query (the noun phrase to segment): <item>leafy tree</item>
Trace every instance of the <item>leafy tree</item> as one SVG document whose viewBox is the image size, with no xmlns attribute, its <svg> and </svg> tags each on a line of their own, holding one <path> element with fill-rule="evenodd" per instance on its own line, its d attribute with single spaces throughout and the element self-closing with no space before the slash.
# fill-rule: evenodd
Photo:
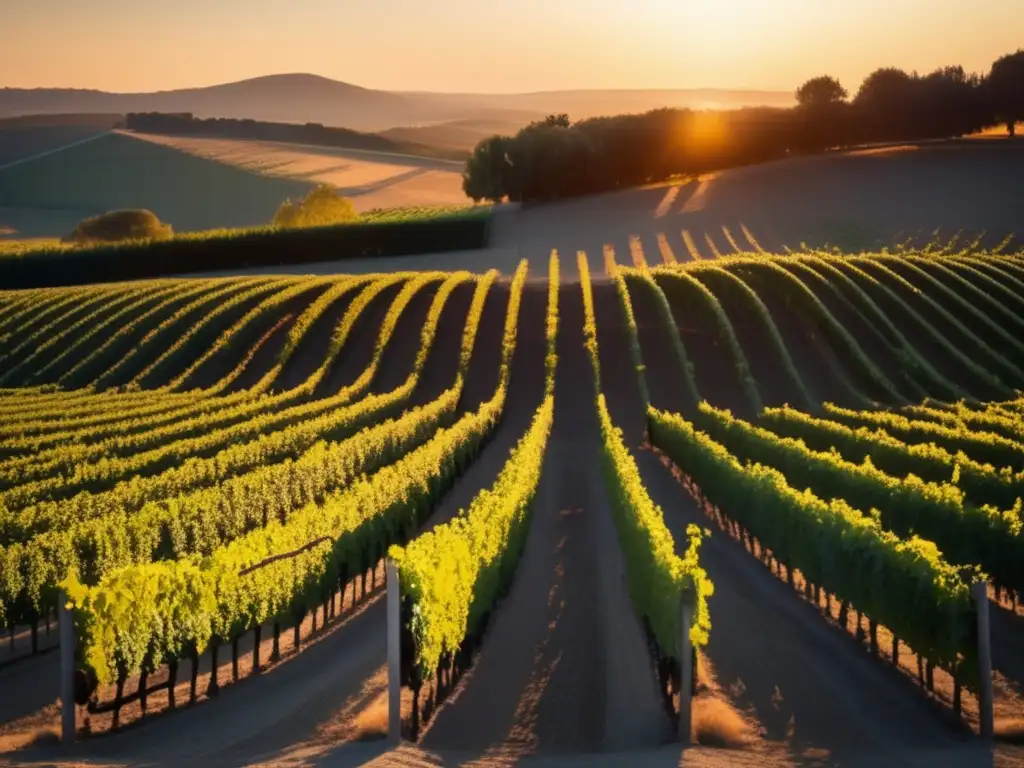
<svg viewBox="0 0 1024 768">
<path fill-rule="evenodd" d="M 152 211 L 141 209 L 127 209 L 108 212 L 95 217 L 88 218 L 79 223 L 73 232 L 63 239 L 67 242 L 77 244 L 108 243 L 137 240 L 165 239 L 174 235 L 171 225 L 162 223 Z"/>
<path fill-rule="evenodd" d="M 855 105 L 875 109 L 882 109 L 906 104 L 906 100 L 913 88 L 914 76 L 897 68 L 889 67 L 876 70 L 867 76 L 863 82 L 854 100 Z"/>
<path fill-rule="evenodd" d="M 848 93 L 838 80 L 830 76 L 820 76 L 807 81 L 796 91 L 796 98 L 799 105 L 807 107 L 817 107 L 837 104 L 846 101 Z"/>
<path fill-rule="evenodd" d="M 946 66 L 916 80 L 915 87 L 917 92 L 914 107 L 917 116 L 918 134 L 922 136 L 948 137 L 969 134 L 984 127 L 991 122 L 990 112 L 985 102 L 980 77 L 966 72 L 962 66 Z"/>
<path fill-rule="evenodd" d="M 1024 119 L 1024 48 L 1014 53 L 1002 57 L 993 64 L 988 79 L 988 85 L 997 118 L 1006 123 L 1009 136 L 1015 136 L 1015 123 Z"/>
<path fill-rule="evenodd" d="M 837 79 L 825 75 L 808 81 L 797 91 L 798 106 L 791 109 L 756 108 L 717 110 L 659 109 L 647 113 L 589 118 L 573 123 L 566 114 L 555 114 L 527 125 L 513 137 L 494 137 L 480 143 L 467 163 L 463 179 L 465 193 L 476 200 L 543 201 L 584 194 L 591 194 L 785 157 L 792 152 L 816 151 L 874 141 L 910 141 L 963 135 L 993 123 L 994 92 L 1003 93 L 1002 119 L 1024 117 L 1024 103 L 1018 99 L 1024 76 L 1014 75 L 1024 63 L 1024 50 L 996 62 L 989 84 L 958 66 L 943 67 L 923 76 L 893 68 L 878 69 L 867 77 L 852 100 Z"/>
<path fill-rule="evenodd" d="M 322 184 L 312 189 L 302 201 L 294 202 L 289 199 L 284 201 L 275 214 L 272 222 L 274 226 L 284 228 L 313 227 L 347 223 L 357 220 L 358 216 L 350 200 L 338 194 L 335 188 L 327 184 Z"/>
<path fill-rule="evenodd" d="M 594 157 L 591 144 L 586 135 L 573 128 L 540 123 L 531 125 L 519 132 L 509 154 L 511 163 L 510 176 L 510 195 L 513 199 L 532 200 L 547 200 L 588 193 L 591 189 L 590 178 L 591 161 Z"/>
<path fill-rule="evenodd" d="M 467 196 L 477 202 L 487 200 L 496 203 L 501 202 L 509 193 L 509 172 L 511 168 L 509 152 L 513 139 L 505 136 L 494 136 L 479 142 L 467 162 L 463 175 L 463 189 Z"/>
<path fill-rule="evenodd" d="M 543 121 L 535 122 L 530 125 L 534 126 L 539 126 L 565 128 L 571 127 L 571 122 L 568 113 L 560 113 L 556 114 L 548 115 Z"/>
<path fill-rule="evenodd" d="M 897 68 L 888 67 L 875 70 L 864 80 L 853 101 L 858 123 L 857 133 L 862 141 L 898 141 L 920 138 L 920 121 L 915 102 L 919 94 L 917 77 Z"/>
</svg>

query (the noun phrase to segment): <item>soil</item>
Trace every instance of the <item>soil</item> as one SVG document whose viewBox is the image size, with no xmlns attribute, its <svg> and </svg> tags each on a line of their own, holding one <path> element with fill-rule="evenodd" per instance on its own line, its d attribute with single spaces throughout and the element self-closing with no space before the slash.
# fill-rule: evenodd
<svg viewBox="0 0 1024 768">
<path fill-rule="evenodd" d="M 112 311 L 106 318 L 98 319 L 96 323 L 84 328 L 67 344 L 61 344 L 50 359 L 63 355 L 62 359 L 51 367 L 44 375 L 44 381 L 55 382 L 62 375 L 117 333 L 148 312 L 152 311 L 163 302 L 172 298 L 181 291 L 181 285 L 170 288 L 156 289 L 150 293 L 145 303 L 139 306 L 129 314 L 118 317 Z M 95 331 L 89 339 L 83 342 L 83 335 Z M 47 363 L 36 366 L 37 370 Z M 133 302 L 140 297 L 136 296 Z"/>
<path fill-rule="evenodd" d="M 29 382 L 34 375 L 62 354 L 68 351 L 68 355 L 58 368 L 62 370 L 68 368 L 68 358 L 74 359 L 81 356 L 84 350 L 91 350 L 101 343 L 94 338 L 80 348 L 76 348 L 84 334 L 93 329 L 100 328 L 122 309 L 139 299 L 139 295 L 132 295 L 126 290 L 116 297 L 111 296 L 97 304 L 93 304 L 87 312 L 78 314 L 61 323 L 61 327 L 47 333 L 44 342 L 57 341 L 50 348 L 37 354 L 37 346 L 33 345 L 30 351 L 33 356 L 30 361 L 27 357 L 22 360 L 28 364 L 19 375 L 20 382 Z M 89 315 L 93 315 L 80 327 L 73 330 L 69 326 L 85 318 Z M 56 371 L 51 369 L 46 375 L 47 379 L 53 378 Z M 149 295 L 155 295 L 158 289 L 150 288 Z"/>
<path fill-rule="evenodd" d="M 976 276 L 956 270 L 956 276 L 934 264 L 924 263 L 907 264 L 894 260 L 885 264 L 918 287 L 929 291 L 930 295 L 942 304 L 1012 364 L 1021 367 L 1024 351 L 1008 344 L 1006 339 L 995 333 L 989 326 L 967 311 L 964 306 L 958 306 L 943 295 L 938 286 L 928 284 L 926 279 L 911 267 L 916 267 L 962 299 L 966 304 L 977 309 L 1018 341 L 1024 334 L 1024 318 L 1007 302 L 1005 294 L 984 283 L 977 285 L 978 280 Z M 1014 386 L 1024 386 L 1024 373 L 1013 381 Z M 971 287 L 978 289 L 978 293 L 972 292 Z M 1016 296 L 1017 303 L 1022 300 L 1020 296 Z M 962 277 L 963 283 L 955 277 Z"/>
<path fill-rule="evenodd" d="M 622 563 L 600 476 L 590 367 L 582 343 L 582 311 L 578 284 L 564 284 L 560 294 L 558 397 L 554 429 L 543 469 L 527 545 L 511 591 L 494 615 L 482 651 L 422 739 L 426 752 L 410 745 L 388 753 L 380 744 L 359 743 L 331 752 L 338 743 L 379 736 L 385 622 L 381 587 L 347 613 L 285 663 L 231 686 L 229 653 L 221 653 L 218 678 L 225 685 L 217 701 L 149 718 L 146 726 L 60 750 L 52 745 L 54 653 L 0 671 L 0 688 L 27 692 L 16 699 L 0 695 L 0 711 L 36 712 L 21 724 L 38 729 L 39 745 L 16 752 L 17 760 L 134 764 L 365 764 L 404 766 L 472 762 L 487 764 L 575 758 L 580 764 L 780 765 L 805 761 L 846 765 L 923 764 L 1009 764 L 1024 757 L 1003 749 L 973 753 L 912 680 L 916 658 L 904 649 L 899 669 L 873 658 L 837 621 L 836 611 L 809 604 L 713 522 L 657 454 L 643 445 L 644 421 L 625 330 L 612 283 L 594 282 L 603 383 L 615 421 L 623 428 L 648 492 L 662 508 L 678 543 L 688 522 L 714 529 L 701 554 L 714 583 L 712 640 L 701 660 L 701 681 L 759 731 L 757 741 L 741 751 L 658 747 L 673 737 L 658 698 L 645 643 L 622 580 Z M 530 283 L 525 295 L 506 417 L 475 463 L 440 504 L 428 526 L 449 518 L 492 482 L 540 399 L 546 285 Z M 667 233 L 688 229 L 698 243 L 723 220 L 738 238 L 747 227 L 762 241 L 797 230 L 793 218 L 775 217 L 780 205 L 794 211 L 792 196 L 758 167 L 709 182 L 700 209 L 678 197 L 652 226 Z M 648 216 L 665 195 L 665 188 L 558 205 L 522 216 L 541 223 L 523 255 L 545 263 L 553 238 L 571 255 L 570 234 L 597 218 L 608 231 L 586 231 L 593 242 L 617 244 L 630 228 L 614 226 L 617 207 L 632 222 Z M 763 299 L 816 399 L 857 405 L 834 350 L 774 293 L 762 292 Z M 882 163 L 928 163 L 924 178 L 937 181 L 936 152 L 921 150 L 912 158 L 815 159 L 819 171 L 855 162 L 851 185 L 835 192 L 808 182 L 808 163 L 776 164 L 792 171 L 791 188 L 824 197 L 819 217 L 857 201 L 878 214 L 890 200 L 867 200 L 864 181 Z M 632 292 L 652 398 L 661 409 L 683 411 L 681 378 L 653 303 Z M 743 414 L 744 399 L 727 354 L 677 305 L 682 331 L 704 395 Z M 997 729 L 1021 716 L 1020 617 L 993 605 L 993 660 L 997 671 Z M 493 393 L 509 284 L 500 282 L 487 300 L 462 407 L 473 407 Z M 471 292 L 459 289 L 448 300 L 416 401 L 425 402 L 451 383 Z M 329 376 L 331 392 L 362 373 L 395 290 L 364 314 Z M 805 280 L 883 370 L 891 375 L 891 354 L 867 322 L 840 300 Z M 346 297 L 313 327 L 285 374 L 299 384 L 315 369 L 330 334 L 351 298 Z M 404 313 L 373 387 L 382 386 L 409 368 L 421 296 Z M 862 285 L 938 369 L 960 382 L 965 373 L 899 311 L 876 287 Z M 745 325 L 746 312 L 724 300 L 755 376 L 770 366 L 763 339 Z M 636 232 L 649 262 L 655 262 L 651 228 Z M 251 665 L 251 634 L 242 644 L 242 673 Z M 745 198 L 763 217 L 749 218 L 737 207 Z M 948 695 L 949 681 L 937 672 L 938 698 Z M 1006 202 L 991 217 L 1008 221 L 1013 211 Z M 501 257 L 514 265 L 521 241 Z M 265 368 L 262 346 L 249 369 Z M 976 354 L 966 339 L 952 336 L 967 354 Z M 209 657 L 203 656 L 200 686 L 209 674 Z M 983 267 L 990 275 L 1010 274 L 1008 268 Z M 0 730 L 0 750 L 9 748 L 8 732 Z M 166 693 L 155 695 L 152 708 L 165 706 Z M 891 637 L 881 634 L 882 655 L 891 647 Z M 264 631 L 263 659 L 269 658 L 269 633 Z M 131 704 L 123 715 L 126 722 L 138 716 Z M 152 346 L 167 348 L 170 331 Z M 920 188 L 905 199 L 921 203 Z M 970 200 L 971 216 L 985 213 Z"/>
<path fill-rule="evenodd" d="M 877 265 L 869 261 L 863 261 L 856 264 L 892 290 L 921 315 L 939 333 L 945 336 L 967 356 L 984 368 L 991 370 L 1002 380 L 1006 381 L 1006 372 L 1001 365 L 997 370 L 992 370 L 996 363 L 986 351 L 980 348 L 977 342 L 979 338 L 993 348 L 998 349 L 998 339 L 995 347 L 992 347 L 992 339 L 986 338 L 986 332 L 979 336 L 976 323 L 963 312 L 957 312 L 954 307 L 943 307 L 965 327 L 970 335 L 955 325 L 919 293 L 911 290 Z M 933 296 L 936 291 L 929 291 L 927 295 L 942 306 L 941 297 Z"/>
<path fill-rule="evenodd" d="M 47 313 L 44 321 L 37 315 L 37 321 L 26 324 L 13 333 L 5 345 L 7 350 L 3 360 L 5 370 L 9 370 L 22 362 L 37 350 L 39 344 L 62 332 L 75 322 L 100 308 L 103 303 L 110 300 L 106 295 L 96 295 L 67 305 L 52 314 Z M 45 332 L 45 336 L 40 336 L 40 332 Z"/>
<path fill-rule="evenodd" d="M 449 295 L 442 310 L 435 336 L 416 387 L 409 403 L 410 407 L 418 407 L 433 401 L 455 383 L 460 357 L 463 334 L 475 288 L 474 283 L 466 282 L 458 285 Z"/>
<path fill-rule="evenodd" d="M 122 708 L 122 733 L 95 738 L 62 752 L 63 759 L 87 754 L 92 759 L 125 759 L 175 764 L 197 759 L 232 764 L 253 762 L 253 756 L 303 743 L 305 747 L 322 749 L 367 736 L 352 724 L 365 721 L 384 688 L 378 672 L 384 663 L 386 619 L 382 597 L 383 567 L 377 566 L 377 587 L 364 602 L 355 602 L 353 587 L 340 597 L 345 616 L 310 638 L 314 624 L 308 615 L 302 625 L 303 651 L 294 655 L 290 627 L 280 634 L 285 663 L 266 667 L 272 645 L 271 625 L 263 627 L 261 652 L 265 673 L 251 678 L 253 633 L 240 639 L 240 681 L 232 684 L 230 652 L 222 647 L 217 671 L 222 690 L 215 701 L 201 695 L 199 706 L 182 708 L 180 702 L 187 701 L 190 664 L 186 660 L 179 669 L 177 692 L 179 708 L 167 713 L 167 693 L 159 692 L 150 697 L 145 725 L 141 728 L 126 727 L 139 719 L 141 711 L 137 702 Z M 512 446 L 524 432 L 543 393 L 544 325 L 546 290 L 527 290 L 521 309 L 521 323 L 506 416 L 493 440 L 439 505 L 425 527 L 450 519 L 497 476 Z M 48 729 L 57 713 L 40 710 L 43 700 L 18 711 L 38 713 L 13 724 L 5 739 L 14 746 L 17 733 L 39 721 Z M 505 319 L 500 300 L 484 318 L 477 338 L 500 338 Z M 199 692 L 204 693 L 209 682 L 210 653 L 200 659 Z M 18 752 L 19 760 L 46 754 L 48 747 L 41 745 Z M 453 382 L 458 358 L 457 353 L 445 355 L 451 364 L 444 378 Z M 96 729 L 109 728 L 110 714 L 92 716 Z M 38 673 L 35 659 L 22 667 L 26 680 Z M 150 679 L 152 685 L 166 678 L 166 669 Z M 49 672 L 55 674 L 55 656 L 48 656 Z M 446 320 L 452 331 L 460 312 Z M 129 694 L 135 690 L 133 681 L 125 690 Z M 376 336 L 376 327 L 363 329 Z M 190 738 L 180 738 L 184 728 Z"/>
<path fill-rule="evenodd" d="M 260 351 L 269 342 L 276 340 L 278 350 L 282 348 L 287 336 L 287 330 L 281 326 L 282 320 L 290 327 L 296 317 L 313 301 L 327 289 L 327 285 L 320 285 L 255 317 L 235 335 L 227 345 L 208 359 L 186 379 L 180 387 L 182 391 L 213 386 L 230 373 L 250 355 L 258 343 Z M 274 358 L 264 355 L 261 360 L 262 366 L 256 367 L 252 359 L 246 367 L 254 383 L 268 370 Z M 273 334 L 268 339 L 267 334 L 272 330 Z"/>
<path fill-rule="evenodd" d="M 499 379 L 503 345 L 504 328 L 511 291 L 510 281 L 496 280 L 492 285 L 485 300 L 459 405 L 462 411 L 473 411 L 494 395 Z M 510 373 L 510 378 L 520 375 L 517 369 Z M 520 316 L 524 317 L 521 305 Z"/>
<path fill-rule="evenodd" d="M 768 574 L 764 566 L 723 531 L 715 528 L 701 548 L 702 562 L 716 588 L 710 604 L 714 618 L 711 641 L 705 652 L 715 671 L 718 685 L 733 706 L 757 720 L 764 740 L 782 742 L 797 755 L 809 749 L 826 750 L 833 756 L 862 750 L 956 743 L 956 733 L 935 713 L 926 698 L 861 651 L 844 634 L 837 632 L 791 588 Z M 677 542 L 684 541 L 685 525 L 692 523 L 705 527 L 712 524 L 654 453 L 636 452 L 646 489 L 665 512 L 667 523 Z"/>
<path fill-rule="evenodd" d="M 906 333 L 906 327 L 900 329 L 900 334 L 894 333 L 866 310 L 861 310 L 862 293 L 892 324 L 894 328 L 899 328 L 899 318 L 909 318 L 906 308 L 898 306 L 898 299 L 883 288 L 873 298 L 867 291 L 868 281 L 854 279 L 854 275 L 832 264 L 833 269 L 826 269 L 824 263 L 815 263 L 806 267 L 826 279 L 841 293 L 841 298 L 835 297 L 833 301 L 848 304 L 855 313 L 861 314 L 871 333 L 880 344 L 892 344 L 894 349 L 899 349 L 905 344 L 911 344 Z M 941 366 L 945 356 L 939 355 L 940 363 L 937 367 L 920 343 L 914 347 L 915 351 L 945 381 L 937 383 L 923 373 L 916 379 L 911 373 L 905 376 L 907 388 L 930 392 L 935 396 L 946 399 L 955 399 L 960 394 L 952 389 L 957 387 L 956 381 L 945 374 Z M 929 342 L 934 344 L 934 340 L 928 337 Z"/>
<path fill-rule="evenodd" d="M 659 314 L 650 288 L 645 284 L 629 285 L 630 297 L 638 332 L 649 394 L 653 407 L 674 413 L 691 414 L 695 406 L 685 394 L 686 390 L 685 376 L 672 350 L 671 334 L 674 330 L 667 327 Z M 599 284 L 595 282 L 595 290 Z"/>
<path fill-rule="evenodd" d="M 811 396 L 819 402 L 831 402 L 853 406 L 861 405 L 862 401 L 853 389 L 831 347 L 816 329 L 809 327 L 798 313 L 779 297 L 764 290 L 757 293 L 768 309 L 778 329 Z"/>
<path fill-rule="evenodd" d="M 787 373 L 776 353 L 776 347 L 767 328 L 748 298 L 735 289 L 715 291 L 714 286 L 723 284 L 728 278 L 698 271 L 694 276 L 703 282 L 717 296 L 733 327 L 765 406 L 778 406 L 787 403 L 799 408 L 804 402 L 796 384 Z"/>
<path fill-rule="evenodd" d="M 417 354 L 421 345 L 421 331 L 426 323 L 431 304 L 441 284 L 439 280 L 421 288 L 412 298 L 401 314 L 379 364 L 370 388 L 370 393 L 387 393 L 401 386 L 412 372 Z"/>
<path fill-rule="evenodd" d="M 22 294 L 10 292 L 5 299 L 0 314 L 0 336 L 4 335 L 9 329 L 16 327 L 20 323 L 26 312 L 30 311 L 33 304 L 37 301 L 38 297 L 32 293 L 26 292 Z M 41 303 L 45 303 L 44 299 Z"/>
<path fill-rule="evenodd" d="M 1014 275 L 985 262 L 972 259 L 968 259 L 963 262 L 965 266 L 988 278 L 995 280 L 1003 289 L 993 294 L 1006 308 L 1019 317 L 1024 317 L 1024 283 L 1019 275 Z M 992 286 L 979 276 L 969 271 L 959 271 L 960 275 L 973 285 L 983 291 L 993 291 Z"/>
<path fill-rule="evenodd" d="M 353 383 L 366 369 L 371 362 L 378 337 L 378 333 L 393 301 L 403 287 L 401 282 L 382 289 L 359 315 L 352 327 L 348 339 L 331 363 L 326 375 L 322 379 L 315 393 L 317 397 L 331 396 Z M 330 343 L 330 335 L 316 338 L 324 350 Z M 323 361 L 322 353 L 319 360 Z"/>
<path fill-rule="evenodd" d="M 25 309 L 11 321 L 5 330 L 3 354 L 7 354 L 25 340 L 30 334 L 43 327 L 74 305 L 74 301 L 68 301 L 68 297 L 56 291 L 55 294 L 36 305 Z"/>
<path fill-rule="evenodd" d="M 738 377 L 732 354 L 720 336 L 717 324 L 711 321 L 709 311 L 701 301 L 694 296 L 694 291 L 685 288 L 681 291 L 672 290 L 671 284 L 658 280 L 659 284 L 665 292 L 670 304 L 677 327 L 688 356 L 694 367 L 698 391 L 701 397 L 716 407 L 729 409 L 735 414 L 744 418 L 753 417 L 752 409 Z"/>
<path fill-rule="evenodd" d="M 763 565 L 721 531 L 715 530 L 702 546 L 702 562 L 716 586 L 711 605 L 714 625 L 703 663 L 712 666 L 717 687 L 729 704 L 755 722 L 762 739 L 782 745 L 793 758 L 812 750 L 836 756 L 867 750 L 956 743 L 956 737 L 933 712 L 926 700 L 899 680 L 894 680 L 830 626 L 788 586 L 767 574 Z M 649 493 L 665 512 L 665 519 L 677 543 L 686 542 L 685 527 L 691 522 L 706 528 L 712 524 L 655 453 L 640 446 L 644 427 L 636 415 L 643 410 L 636 382 L 618 362 L 628 351 L 628 336 L 610 313 L 597 313 L 603 382 L 613 420 L 622 428 Z"/>
<path fill-rule="evenodd" d="M 301 386 L 316 370 L 323 361 L 328 342 L 352 301 L 358 296 L 361 288 L 355 288 L 346 292 L 333 302 L 309 328 L 300 340 L 292 355 L 274 383 L 274 390 L 285 391 Z"/>
<path fill-rule="evenodd" d="M 8 633 L 3 633 L 4 654 L 0 657 L 0 662 L 14 662 L 0 668 L 0 690 L 6 693 L 0 697 L 0 734 L 4 733 L 3 724 L 33 713 L 52 703 L 57 699 L 59 690 L 59 657 L 55 649 L 58 643 L 58 630 L 54 621 L 49 637 L 40 630 L 40 649 L 47 651 L 36 656 L 25 658 L 30 652 L 27 630 L 18 634 L 14 656 L 8 652 Z M 17 695 L 6 695 L 7 691 L 17 692 Z"/>
<path fill-rule="evenodd" d="M 212 299 L 204 294 L 205 300 L 158 332 L 144 346 L 135 341 L 125 356 L 116 360 L 117 371 L 104 381 L 104 386 L 116 386 L 126 384 L 156 359 L 185 332 L 216 307 L 218 302 L 225 302 L 252 286 L 241 284 Z M 184 305 L 188 306 L 201 299 L 194 297 Z M 184 307 L 175 307 L 175 311 L 167 314 L 172 317 Z M 154 327 L 158 328 L 168 318 L 164 318 Z"/>
<path fill-rule="evenodd" d="M 832 315 L 848 332 L 865 354 L 908 400 L 921 400 L 929 394 L 907 376 L 901 362 L 884 336 L 849 302 L 839 296 L 811 273 L 806 270 L 782 264 L 788 271 L 800 280 L 819 300 Z"/>
<path fill-rule="evenodd" d="M 984 296 L 973 295 L 963 285 L 936 269 L 923 268 L 924 275 L 915 269 L 918 265 L 900 261 L 885 262 L 887 267 L 929 296 L 963 324 L 972 333 L 1008 362 L 1012 362 L 1015 354 L 1019 357 L 1019 351 L 1009 347 L 1005 339 L 980 317 L 970 312 L 968 308 L 981 311 L 984 317 L 1011 333 L 1017 332 L 1017 323 L 1011 322 L 991 304 L 993 300 L 986 291 Z M 1013 387 L 1024 385 L 1024 373 L 1018 373 L 1015 378 L 1005 378 Z M 989 356 L 987 365 L 991 368 L 997 364 Z M 1003 371 L 1006 366 L 1001 364 L 998 370 Z M 961 336 L 967 342 L 967 336 Z"/>
<path fill-rule="evenodd" d="M 999 398 L 999 392 L 983 382 L 976 381 L 936 340 L 909 312 L 905 302 L 896 291 L 890 289 L 883 283 L 875 284 L 840 262 L 836 262 L 836 266 L 842 270 L 872 298 L 882 311 L 886 313 L 907 339 L 932 366 L 949 380 L 963 387 L 977 396 L 982 397 Z"/>
<path fill-rule="evenodd" d="M 225 394 L 246 390 L 256 385 L 273 365 L 287 341 L 288 335 L 299 316 L 292 312 L 278 316 L 275 323 L 265 330 L 263 334 L 249 350 L 243 360 L 244 368 L 234 381 L 224 390 Z M 221 381 L 217 379 L 214 383 Z"/>
<path fill-rule="evenodd" d="M 997 273 L 1003 273 L 1011 276 L 1020 281 L 1024 280 L 1024 263 L 1017 257 L 1012 257 L 1009 259 L 1005 259 L 998 264 L 988 264 L 989 268 Z"/>
<path fill-rule="evenodd" d="M 147 334 L 189 302 L 197 299 L 201 294 L 182 295 L 180 291 L 174 296 L 166 298 L 150 310 L 151 314 L 140 319 L 119 338 L 113 342 L 110 348 L 103 353 L 103 358 L 95 358 L 86 364 L 67 379 L 66 386 L 72 388 L 87 385 L 97 376 L 105 371 L 103 360 L 110 366 L 110 361 L 118 362 Z M 94 351 L 90 349 L 82 359 L 86 359 Z M 212 285 L 206 290 L 214 290 Z M 79 364 L 80 360 L 76 359 L 75 365 Z"/>
<path fill-rule="evenodd" d="M 242 300 L 219 314 L 214 318 L 203 321 L 197 332 L 185 344 L 196 351 L 192 354 L 183 354 L 184 349 L 166 358 L 148 373 L 140 383 L 143 388 L 154 388 L 163 386 L 184 372 L 199 355 L 203 353 L 219 339 L 221 335 L 275 291 L 285 286 L 278 284 L 267 287 L 263 290 Z"/>
<path fill-rule="evenodd" d="M 540 481 L 526 547 L 511 590 L 492 621 L 479 656 L 421 741 L 428 750 L 459 749 L 481 758 L 496 752 L 507 754 L 589 752 L 661 744 L 671 736 L 660 707 L 644 640 L 629 605 L 621 578 L 621 557 L 603 492 L 597 459 L 598 434 L 589 361 L 582 343 L 582 300 L 579 285 L 567 285 L 560 290 L 557 391 L 555 422 Z"/>
</svg>

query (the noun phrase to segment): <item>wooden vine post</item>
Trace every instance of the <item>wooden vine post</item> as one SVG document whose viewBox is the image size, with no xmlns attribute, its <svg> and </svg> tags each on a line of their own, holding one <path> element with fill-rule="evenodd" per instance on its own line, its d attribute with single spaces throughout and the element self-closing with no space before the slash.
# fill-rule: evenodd
<svg viewBox="0 0 1024 768">
<path fill-rule="evenodd" d="M 401 738 L 401 599 L 397 567 L 393 560 L 389 557 L 386 561 L 387 608 L 388 696 L 388 737 L 391 742 L 397 744 Z"/>
<path fill-rule="evenodd" d="M 694 677 L 693 658 L 690 634 L 692 607 L 684 591 L 681 601 L 681 613 L 679 633 L 679 652 L 680 674 L 679 697 L 679 714 L 677 738 L 682 744 L 690 744 L 691 734 L 693 681 Z"/>
<path fill-rule="evenodd" d="M 75 636 L 72 610 L 69 606 L 67 595 L 61 590 L 58 594 L 58 615 L 60 642 L 60 683 L 61 723 L 61 741 L 69 744 L 75 740 L 76 732 L 75 673 Z"/>
<path fill-rule="evenodd" d="M 971 586 L 976 609 L 978 642 L 979 684 L 979 727 L 981 739 L 992 740 L 994 731 L 993 690 L 989 612 L 989 603 L 986 582 L 977 582 Z"/>
</svg>

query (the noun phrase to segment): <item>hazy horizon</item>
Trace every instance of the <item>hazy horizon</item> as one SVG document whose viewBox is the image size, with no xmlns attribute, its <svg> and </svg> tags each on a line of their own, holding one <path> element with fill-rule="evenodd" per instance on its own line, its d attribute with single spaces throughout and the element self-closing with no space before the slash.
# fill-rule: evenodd
<svg viewBox="0 0 1024 768">
<path fill-rule="evenodd" d="M 427 11 L 406 0 L 380 0 L 371 5 L 345 8 L 328 0 L 296 0 L 288 6 L 266 0 L 188 0 L 148 7 L 126 0 L 94 0 L 87 5 L 69 0 L 6 0 L 5 45 L 0 50 L 0 86 L 27 88 L 83 88 L 126 93 L 201 87 L 280 73 L 310 73 L 379 90 L 493 94 L 516 94 L 558 90 L 708 89 L 791 91 L 807 78 L 825 73 L 837 76 L 852 93 L 869 72 L 883 65 L 925 71 L 953 63 L 983 73 L 995 58 L 1021 46 L 1017 30 L 1024 28 L 1024 3 L 1011 5 L 1002 0 L 937 5 L 929 0 L 903 0 L 896 9 L 880 0 L 758 0 L 523 0 L 515 6 L 484 7 L 466 0 L 436 0 Z"/>
</svg>

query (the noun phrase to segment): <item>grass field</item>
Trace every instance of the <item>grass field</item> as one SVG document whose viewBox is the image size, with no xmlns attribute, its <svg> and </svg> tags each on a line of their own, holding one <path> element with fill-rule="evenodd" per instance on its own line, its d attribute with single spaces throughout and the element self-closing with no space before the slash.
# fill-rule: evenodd
<svg viewBox="0 0 1024 768">
<path fill-rule="evenodd" d="M 84 218 L 117 208 L 149 208 L 180 232 L 266 225 L 285 198 L 299 199 L 318 183 L 330 183 L 352 199 L 359 213 L 388 208 L 465 205 L 467 201 L 461 190 L 460 164 L 412 157 L 270 143 L 117 133 L 99 134 L 95 128 L 72 126 L 45 126 L 28 129 L 0 130 L 0 242 L 62 237 Z"/>
<path fill-rule="evenodd" d="M 70 590 L 77 618 L 77 660 L 94 687 L 79 720 L 95 733 L 141 725 L 64 751 L 60 759 L 127 762 L 284 759 L 301 743 L 313 754 L 360 755 L 358 741 L 380 734 L 386 697 L 383 557 L 391 546 L 411 621 L 403 625 L 410 664 L 401 706 L 411 736 L 428 754 L 514 757 L 653 750 L 673 738 L 678 700 L 679 602 L 692 605 L 691 641 L 699 648 L 693 734 L 698 743 L 733 747 L 737 759 L 776 765 L 809 753 L 844 762 L 924 748 L 954 750 L 978 723 L 974 579 L 988 582 L 997 738 L 1019 735 L 1024 687 L 1024 558 L 1020 499 L 1024 491 L 1024 256 L 955 249 L 841 257 L 819 251 L 617 266 L 602 252 L 571 253 L 511 274 L 456 272 L 178 279 L 0 292 L 0 625 L 0 686 L 20 694 L 0 699 L 0 744 L 16 761 L 52 762 L 53 689 L 29 682 L 56 679 L 50 622 L 59 584 Z"/>
<path fill-rule="evenodd" d="M 140 140 L 171 147 L 186 153 L 272 177 L 331 184 L 342 194 L 351 198 L 358 211 L 413 205 L 465 204 L 467 200 L 462 190 L 462 162 L 433 159 L 409 155 L 270 142 L 194 137 L 164 136 L 140 133 L 132 135 Z"/>
<path fill-rule="evenodd" d="M 16 122 L 0 120 L 0 168 L 16 162 L 85 140 L 105 132 L 105 128 L 97 125 L 22 125 Z"/>
<path fill-rule="evenodd" d="M 314 185 L 308 182 L 268 177 L 205 160 L 113 132 L 97 140 L 0 171 L 0 208 L 9 209 L 6 222 L 24 236 L 62 236 L 71 217 L 81 218 L 120 208 L 149 208 L 178 231 L 254 226 L 268 223 L 283 199 L 301 197 Z M 18 210 L 66 212 L 49 227 L 18 214 Z"/>
</svg>

